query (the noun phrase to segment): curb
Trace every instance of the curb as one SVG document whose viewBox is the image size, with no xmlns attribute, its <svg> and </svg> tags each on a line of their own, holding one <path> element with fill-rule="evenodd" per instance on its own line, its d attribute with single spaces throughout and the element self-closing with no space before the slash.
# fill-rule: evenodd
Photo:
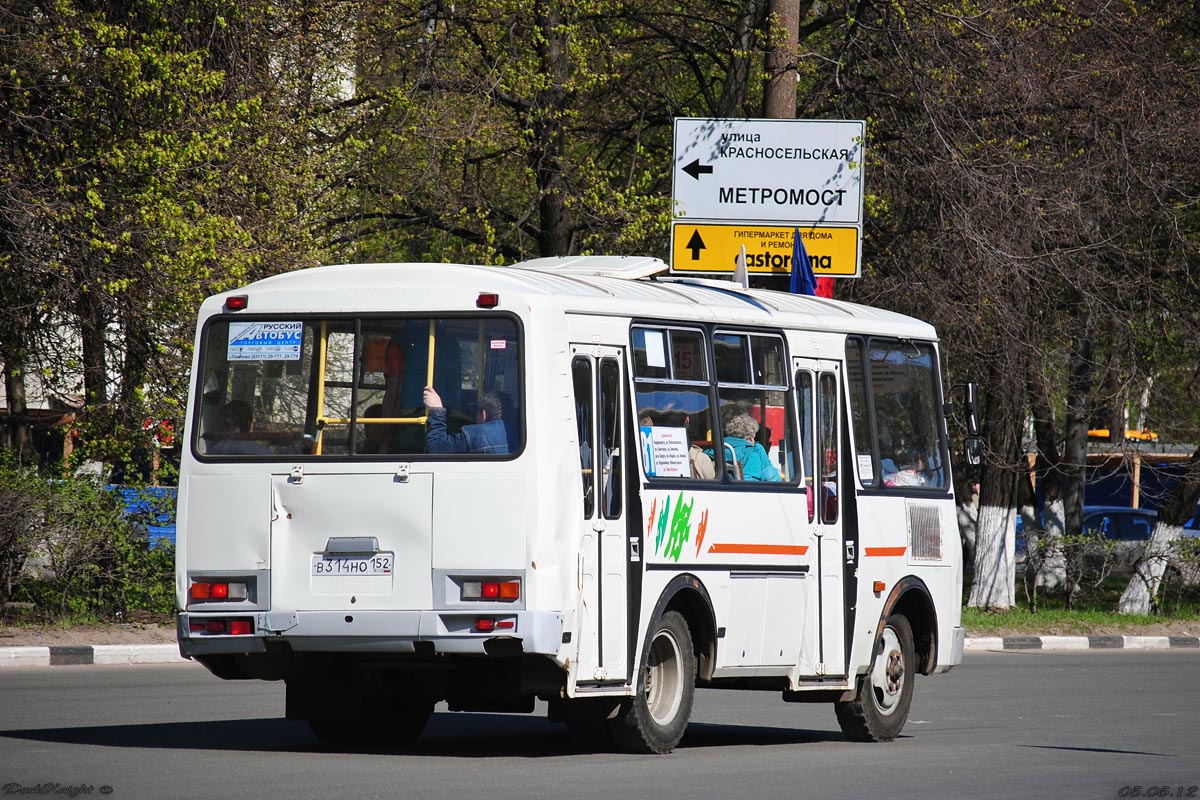
<svg viewBox="0 0 1200 800">
<path fill-rule="evenodd" d="M 133 664 L 185 663 L 190 660 L 180 656 L 178 645 L 172 644 L 156 645 L 105 645 L 0 647 L 0 667 L 61 666 Z"/>
<path fill-rule="evenodd" d="M 964 648 L 968 651 L 1046 650 L 1129 649 L 1200 649 L 1200 637 L 1190 636 L 1147 636 L 1096 635 L 1092 636 L 1027 636 L 966 638 Z"/>
<path fill-rule="evenodd" d="M 0 668 L 14 667 L 104 665 L 187 663 L 191 660 L 183 658 L 176 644 L 155 645 L 104 645 L 0 647 Z M 965 638 L 965 651 L 974 651 L 1126 649 L 1200 649 L 1200 636 L 1122 636 L 1098 635 L 1094 636 L 1049 636 L 971 637 Z"/>
</svg>

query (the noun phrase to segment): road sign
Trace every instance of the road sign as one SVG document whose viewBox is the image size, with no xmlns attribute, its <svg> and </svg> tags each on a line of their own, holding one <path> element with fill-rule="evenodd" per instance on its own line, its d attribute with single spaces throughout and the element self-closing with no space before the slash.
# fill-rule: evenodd
<svg viewBox="0 0 1200 800">
<path fill-rule="evenodd" d="M 864 121 L 686 118 L 675 120 L 673 182 L 674 218 L 686 219 L 861 225 L 863 202 L 863 165 L 865 126 Z"/>
<path fill-rule="evenodd" d="M 772 226 L 731 223 L 727 224 L 675 221 L 672 225 L 672 255 L 671 272 L 676 273 L 732 273 L 741 245 L 746 246 L 748 273 L 790 274 L 794 238 L 796 226 Z M 859 231 L 857 227 L 799 226 L 803 242 L 812 262 L 815 275 L 819 277 L 859 277 Z"/>
</svg>

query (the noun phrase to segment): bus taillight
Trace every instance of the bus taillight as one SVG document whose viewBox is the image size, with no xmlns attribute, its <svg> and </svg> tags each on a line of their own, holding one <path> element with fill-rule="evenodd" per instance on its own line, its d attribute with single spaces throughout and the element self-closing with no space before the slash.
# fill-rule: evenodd
<svg viewBox="0 0 1200 800">
<path fill-rule="evenodd" d="M 189 623 L 189 632 L 204 635 L 233 635 L 237 636 L 252 635 L 254 631 L 253 620 L 240 618 L 234 619 L 192 619 Z"/>
<path fill-rule="evenodd" d="M 483 580 L 481 581 L 467 581 L 462 584 L 462 599 L 467 600 L 518 600 L 520 596 L 520 581 L 514 580 Z"/>
<path fill-rule="evenodd" d="M 515 619 L 498 619 L 487 617 L 476 618 L 474 628 L 474 632 L 487 633 L 502 630 L 515 630 L 516 624 Z"/>
<path fill-rule="evenodd" d="M 193 582 L 189 588 L 189 600 L 194 602 L 231 601 L 239 601 L 246 600 L 248 596 L 248 585 L 243 582 L 205 582 Z"/>
</svg>

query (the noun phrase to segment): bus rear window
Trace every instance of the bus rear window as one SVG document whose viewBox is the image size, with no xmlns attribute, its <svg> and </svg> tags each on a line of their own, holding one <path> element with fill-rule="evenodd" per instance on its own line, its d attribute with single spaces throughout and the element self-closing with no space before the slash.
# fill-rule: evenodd
<svg viewBox="0 0 1200 800">
<path fill-rule="evenodd" d="M 410 455 L 504 457 L 517 453 L 523 437 L 520 397 L 521 344 L 516 323 L 508 317 L 316 319 L 293 317 L 255 320 L 219 318 L 206 327 L 202 342 L 202 379 L 192 442 L 195 454 L 203 457 L 244 459 L 301 456 L 355 458 L 377 458 Z"/>
</svg>

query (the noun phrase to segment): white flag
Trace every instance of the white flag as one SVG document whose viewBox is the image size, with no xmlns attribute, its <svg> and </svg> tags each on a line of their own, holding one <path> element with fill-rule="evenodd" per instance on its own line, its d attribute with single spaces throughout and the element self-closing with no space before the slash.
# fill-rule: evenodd
<svg viewBox="0 0 1200 800">
<path fill-rule="evenodd" d="M 733 279 L 735 283 L 743 288 L 749 288 L 748 283 L 748 276 L 746 252 L 745 246 L 742 245 L 736 261 L 736 265 Z"/>
</svg>

